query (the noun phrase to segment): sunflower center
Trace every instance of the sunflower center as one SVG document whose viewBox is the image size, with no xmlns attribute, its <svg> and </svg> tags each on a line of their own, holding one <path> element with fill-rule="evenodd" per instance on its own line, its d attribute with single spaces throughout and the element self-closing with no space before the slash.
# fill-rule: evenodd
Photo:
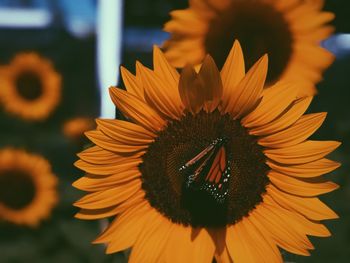
<svg viewBox="0 0 350 263">
<path fill-rule="evenodd" d="M 266 174 L 268 170 L 261 147 L 257 144 L 255 138 L 249 135 L 241 125 L 239 121 L 234 120 L 227 114 L 222 116 L 217 110 L 212 113 L 201 112 L 196 115 L 186 114 L 181 120 L 171 122 L 163 131 L 159 132 L 157 139 L 149 146 L 148 150 L 143 156 L 143 161 L 139 168 L 142 174 L 142 186 L 151 205 L 164 215 L 174 222 L 185 225 L 209 227 L 219 227 L 229 224 L 233 224 L 249 213 L 262 200 L 261 196 L 265 191 L 268 180 Z"/>
<path fill-rule="evenodd" d="M 229 8 L 222 12 L 218 13 L 216 17 L 210 23 L 205 43 L 206 52 L 212 55 L 219 66 L 222 67 L 235 39 L 239 40 L 245 55 L 246 68 L 250 68 L 260 57 L 266 53 L 269 55 L 269 68 L 267 78 L 267 83 L 272 83 L 278 79 L 285 69 L 289 61 L 292 51 L 292 36 L 287 23 L 281 13 L 276 10 L 271 5 L 260 3 L 263 1 L 240 1 L 238 0 L 233 2 Z"/>
<path fill-rule="evenodd" d="M 32 179 L 29 175 L 24 172 L 20 171 L 0 171 L 0 203 L 11 209 L 17 210 L 21 209 L 25 207 L 31 203 L 35 195 L 35 185 Z"/>
<path fill-rule="evenodd" d="M 27 71 L 26 72 L 22 72 L 18 77 L 17 75 L 16 84 L 16 89 L 20 96 L 26 100 L 31 101 L 38 99 L 42 94 L 43 93 L 42 86 L 42 82 L 38 75 L 33 72 Z"/>
</svg>

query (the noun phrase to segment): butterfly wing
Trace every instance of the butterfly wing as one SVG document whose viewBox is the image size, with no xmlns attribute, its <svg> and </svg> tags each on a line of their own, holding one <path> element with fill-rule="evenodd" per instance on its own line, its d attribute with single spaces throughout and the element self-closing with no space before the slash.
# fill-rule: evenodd
<svg viewBox="0 0 350 263">
<path fill-rule="evenodd" d="M 224 146 L 221 146 L 217 152 L 212 162 L 211 162 L 209 171 L 206 175 L 202 184 L 201 188 L 207 191 L 219 202 L 224 202 L 228 191 L 228 181 L 230 165 L 227 159 L 226 152 Z"/>
<path fill-rule="evenodd" d="M 222 139 L 217 139 L 193 158 L 180 168 L 180 170 L 186 170 L 188 176 L 186 181 L 186 185 L 188 188 L 192 188 L 204 190 L 210 193 L 219 203 L 224 201 L 228 191 L 228 181 L 230 165 L 227 159 L 224 143 Z"/>
</svg>

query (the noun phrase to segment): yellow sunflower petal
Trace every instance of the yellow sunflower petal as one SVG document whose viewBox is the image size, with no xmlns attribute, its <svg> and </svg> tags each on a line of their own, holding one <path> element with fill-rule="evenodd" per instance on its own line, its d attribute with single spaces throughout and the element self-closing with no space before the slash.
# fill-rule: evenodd
<svg viewBox="0 0 350 263">
<path fill-rule="evenodd" d="M 132 207 L 119 215 L 101 235 L 92 242 L 95 243 L 108 243 L 107 253 L 111 253 L 123 250 L 132 246 L 135 242 L 138 235 L 148 220 L 152 213 L 152 209 L 148 206 L 146 202 L 143 202 Z"/>
<path fill-rule="evenodd" d="M 172 229 L 174 227 L 172 223 L 162 215 L 155 211 L 151 221 L 144 227 L 138 236 L 134 245 L 131 252 L 128 262 L 132 263 L 145 262 L 157 262 L 161 261 L 161 255 L 165 247 Z"/>
<path fill-rule="evenodd" d="M 113 209 L 116 207 L 114 205 L 113 207 L 109 207 L 105 208 L 92 210 L 88 209 L 81 209 L 75 216 L 76 218 L 86 220 L 93 220 L 106 218 L 112 216 L 116 214 Z"/>
<path fill-rule="evenodd" d="M 227 247 L 225 247 L 224 251 L 220 254 L 216 254 L 215 257 L 217 263 L 233 263 L 233 261 L 228 251 Z"/>
<path fill-rule="evenodd" d="M 127 69 L 121 66 L 121 75 L 127 91 L 139 98 L 139 99 L 144 100 L 144 93 L 143 86 L 134 75 L 130 73 Z"/>
<path fill-rule="evenodd" d="M 130 168 L 132 169 L 125 170 L 125 171 L 114 174 L 107 177 L 101 178 L 101 176 L 95 177 L 97 176 L 87 175 L 79 179 L 73 183 L 73 186 L 81 190 L 90 192 L 107 190 L 108 189 L 120 184 L 123 183 L 139 178 L 141 175 L 137 168 Z"/>
<path fill-rule="evenodd" d="M 303 116 L 290 127 L 282 131 L 259 139 L 259 144 L 266 147 L 275 148 L 279 148 L 292 146 L 300 143 L 304 141 L 309 137 L 321 126 L 324 121 L 326 117 L 326 113 L 317 113 L 313 114 L 309 114 Z"/>
<path fill-rule="evenodd" d="M 167 91 L 169 92 L 169 96 L 172 100 L 172 101 L 178 110 L 179 113 L 182 113 L 183 109 L 183 107 L 180 96 L 178 90 L 178 85 L 180 76 L 179 74 L 174 67 L 172 67 L 166 59 L 162 51 L 156 46 L 154 46 L 153 51 L 154 70 L 156 74 L 160 76 L 161 79 L 163 79 L 168 87 Z"/>
<path fill-rule="evenodd" d="M 242 119 L 242 123 L 245 127 L 249 128 L 258 126 L 260 127 L 272 121 L 282 113 L 295 99 L 298 91 L 293 85 L 289 84 L 280 83 L 273 86 L 265 90 L 262 100 L 259 104 L 256 109 Z"/>
<path fill-rule="evenodd" d="M 136 153 L 132 155 L 132 158 L 130 158 L 131 156 L 130 155 L 120 154 L 113 152 L 108 151 L 98 146 L 94 146 L 90 148 L 89 148 L 78 154 L 78 155 L 82 161 L 93 164 L 98 165 L 111 165 L 127 163 L 130 161 L 128 159 L 134 159 L 138 158 L 144 154 L 144 150 Z M 75 162 L 78 163 L 79 166 L 79 162 Z"/>
<path fill-rule="evenodd" d="M 316 220 L 316 221 L 329 219 L 333 219 L 338 218 L 337 214 L 317 198 L 313 197 L 301 197 L 285 193 L 279 190 L 272 185 L 267 186 L 267 194 L 271 196 L 276 202 L 286 209 L 294 212 L 299 213 L 312 220 Z"/>
<path fill-rule="evenodd" d="M 182 114 L 182 108 L 177 100 L 175 95 L 174 99 L 172 96 L 174 92 L 171 92 L 171 85 L 169 85 L 165 82 L 152 71 L 144 66 L 140 66 L 140 72 L 141 78 L 144 85 L 145 91 L 145 99 L 150 106 L 154 109 L 162 116 L 166 119 L 179 119 Z"/>
<path fill-rule="evenodd" d="M 129 145 L 146 145 L 151 143 L 156 136 L 155 134 L 151 132 L 136 124 L 130 122 L 119 120 L 114 120 L 98 119 L 96 120 L 98 127 L 98 129 L 102 131 L 104 134 L 112 139 L 124 144 Z"/>
<path fill-rule="evenodd" d="M 284 10 L 292 8 L 300 1 L 298 0 L 285 0 L 283 1 L 274 1 L 275 4 L 277 9 L 282 10 Z"/>
<path fill-rule="evenodd" d="M 231 97 L 235 96 L 236 90 L 238 87 L 238 83 L 244 78 L 245 74 L 245 66 L 243 54 L 242 49 L 239 42 L 236 40 L 233 45 L 223 67 L 221 71 L 221 76 L 223 85 L 222 108 L 224 112 L 227 112 L 228 103 Z"/>
<path fill-rule="evenodd" d="M 281 209 L 273 207 L 269 205 L 264 204 L 260 204 L 249 217 L 252 223 L 262 232 L 264 236 L 268 236 L 274 240 L 278 246 L 292 253 L 307 256 L 311 254 L 307 250 L 314 248 L 308 239 L 305 234 L 301 234 L 299 231 L 295 231 L 295 226 L 279 214 Z"/>
<path fill-rule="evenodd" d="M 127 183 L 124 183 L 107 190 L 95 192 L 86 195 L 76 202 L 75 201 L 74 206 L 85 209 L 99 209 L 117 205 L 123 202 L 136 193 L 141 189 L 141 180 L 134 180 Z"/>
<path fill-rule="evenodd" d="M 235 96 L 232 96 L 228 106 L 228 112 L 235 118 L 239 118 L 243 115 L 247 114 L 256 105 L 257 101 L 261 98 L 267 72 L 267 68 L 268 60 L 267 55 L 264 55 L 259 61 L 255 63 L 253 67 L 249 70 L 243 79 L 239 82 Z"/>
<path fill-rule="evenodd" d="M 311 14 L 309 13 L 308 15 L 303 17 L 299 17 L 299 19 L 293 20 L 293 25 L 291 26 L 291 30 L 300 32 L 301 31 L 305 31 L 309 32 L 309 31 L 322 25 L 334 19 L 335 15 L 333 13 L 329 12 L 321 12 L 323 13 Z"/>
<path fill-rule="evenodd" d="M 193 113 L 193 114 L 198 113 L 203 105 L 204 100 L 204 94 L 202 94 L 202 85 L 201 80 L 195 70 L 190 66 L 185 66 L 182 70 L 180 77 L 179 84 L 179 92 L 182 102 L 186 109 Z"/>
<path fill-rule="evenodd" d="M 167 262 L 181 263 L 189 260 L 192 254 L 191 235 L 191 228 L 189 227 L 185 227 L 181 225 L 175 225 L 175 227 L 172 232 L 170 236 L 166 247 L 164 253 L 164 261 Z M 175 246 L 179 252 L 180 251 L 182 252 L 180 253 L 175 253 L 174 248 Z M 178 241 L 181 240 L 181 242 Z"/>
<path fill-rule="evenodd" d="M 247 217 L 233 226 L 228 227 L 226 240 L 228 249 L 231 256 L 234 262 L 249 262 L 253 263 L 264 262 L 282 262 L 281 255 L 276 245 L 271 242 L 270 237 L 262 235 L 258 228 L 250 222 L 249 217 Z"/>
<path fill-rule="evenodd" d="M 210 55 L 207 55 L 202 64 L 199 72 L 198 76 L 201 80 L 202 86 L 201 92 L 203 93 L 204 97 L 204 105 L 207 111 L 211 112 L 219 105 L 222 95 L 223 90 L 223 86 L 221 78 L 220 73 L 213 59 Z"/>
<path fill-rule="evenodd" d="M 307 109 L 312 101 L 312 97 L 307 97 L 309 98 L 304 98 L 297 101 L 283 114 L 275 120 L 262 126 L 255 127 L 250 129 L 249 132 L 250 134 L 258 136 L 262 136 L 275 133 L 281 131 L 295 123 L 303 114 Z"/>
<path fill-rule="evenodd" d="M 170 236 L 164 252 L 165 262 L 172 262 L 176 263 L 189 262 L 200 263 L 204 262 L 211 263 L 214 256 L 215 246 L 211 238 L 208 233 L 205 229 L 198 229 L 197 235 L 193 238 L 191 235 L 191 227 L 184 227 L 180 225 L 176 225 L 172 232 Z M 181 251 L 181 253 L 174 252 L 174 247 L 177 247 L 177 251 Z M 181 242 L 178 241 L 181 240 Z"/>
<path fill-rule="evenodd" d="M 287 210 L 283 208 L 273 199 L 268 195 L 264 195 L 264 203 L 271 205 L 271 207 L 275 207 L 276 209 L 278 206 L 278 210 L 279 216 L 283 219 L 288 220 L 291 225 L 293 225 L 294 231 L 300 232 L 301 235 L 305 234 L 314 236 L 323 237 L 327 237 L 331 235 L 329 231 L 323 224 L 316 222 L 311 221 L 307 219 L 303 216 L 297 213 L 292 212 Z"/>
<path fill-rule="evenodd" d="M 95 131 L 89 131 L 84 134 L 94 143 L 102 148 L 107 150 L 110 151 L 118 153 L 132 153 L 140 151 L 148 147 L 148 144 L 144 143 L 143 145 L 127 145 L 123 142 L 119 142 L 107 136 L 102 132 L 98 130 L 93 130 Z"/>
<path fill-rule="evenodd" d="M 165 121 L 152 109 L 145 103 L 135 96 L 127 92 L 117 88 L 111 88 L 109 89 L 112 100 L 115 104 L 122 112 L 123 114 L 142 126 L 147 129 L 153 132 L 159 131 L 165 125 Z"/>
<path fill-rule="evenodd" d="M 173 11 L 169 14 L 174 17 L 175 17 L 175 19 L 166 23 L 163 28 L 164 31 L 169 32 L 181 32 L 181 34 L 194 36 L 203 34 L 207 28 L 205 24 L 201 21 L 197 15 L 193 12 L 185 10 L 175 10 L 177 11 Z M 187 23 L 189 23 L 193 26 L 190 27 L 186 26 Z"/>
<path fill-rule="evenodd" d="M 196 237 L 194 241 L 192 251 L 193 251 L 192 256 L 191 262 L 196 262 L 200 263 L 204 262 L 211 263 L 214 255 L 215 249 L 215 245 L 206 230 L 202 229 Z"/>
<path fill-rule="evenodd" d="M 104 164 L 113 164 L 113 163 L 122 161 L 125 157 L 121 156 L 109 151 L 107 151 L 102 148 L 98 146 L 94 146 L 89 148 L 88 148 L 80 153 L 78 155 L 79 158 L 86 162 L 103 165 Z"/>
<path fill-rule="evenodd" d="M 322 158 L 337 148 L 341 143 L 334 141 L 313 141 L 309 140 L 294 146 L 278 149 L 266 149 L 264 152 L 267 157 L 279 163 L 290 164 L 299 164 L 308 163 Z"/>
<path fill-rule="evenodd" d="M 333 33 L 335 29 L 331 26 L 326 26 L 322 27 L 312 31 L 313 32 L 298 33 L 296 36 L 296 38 L 300 41 L 309 41 L 313 43 L 319 43 L 320 41 L 325 39 Z"/>
<path fill-rule="evenodd" d="M 340 166 L 340 163 L 336 162 L 324 158 L 319 160 L 308 163 L 296 165 L 281 165 L 277 163 L 273 162 L 269 160 L 266 162 L 272 169 L 276 171 L 287 175 L 296 177 L 305 178 L 316 177 L 330 172 L 334 170 Z"/>
<path fill-rule="evenodd" d="M 311 183 L 305 180 L 301 179 L 294 178 L 274 171 L 270 171 L 268 175 L 269 178 L 274 185 L 283 191 L 292 194 L 300 196 L 309 196 L 307 197 L 315 196 L 333 191 L 339 187 L 338 185 L 334 183 L 329 181 L 325 182 L 321 182 Z"/>
<path fill-rule="evenodd" d="M 75 166 L 84 171 L 91 174 L 96 175 L 104 176 L 105 175 L 109 175 L 117 173 L 121 173 L 129 170 L 137 172 L 137 166 L 142 162 L 140 159 L 130 158 L 124 158 L 126 159 L 121 162 L 109 164 L 104 164 L 98 165 L 89 163 L 82 160 L 77 160 L 79 161 L 75 162 Z"/>
<path fill-rule="evenodd" d="M 316 70 L 317 68 L 321 68 L 328 67 L 334 60 L 334 55 L 325 49 L 321 47 L 316 47 L 309 45 L 295 45 L 294 47 L 295 51 L 295 55 L 301 54 L 300 55 L 299 59 L 301 64 L 315 66 Z M 314 58 L 311 60 L 309 59 Z"/>
<path fill-rule="evenodd" d="M 82 209 L 74 216 L 79 219 L 92 220 L 105 218 L 116 215 L 120 214 L 134 206 L 140 204 L 145 203 L 144 197 L 145 193 L 142 191 L 138 191 L 138 192 L 123 202 L 123 203 L 116 206 L 112 206 L 100 209 Z"/>
</svg>

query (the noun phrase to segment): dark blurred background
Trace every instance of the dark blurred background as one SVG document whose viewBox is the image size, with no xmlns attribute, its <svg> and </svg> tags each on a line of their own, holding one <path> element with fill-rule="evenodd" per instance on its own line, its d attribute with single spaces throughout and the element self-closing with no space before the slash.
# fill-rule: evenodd
<svg viewBox="0 0 350 263">
<path fill-rule="evenodd" d="M 152 65 L 152 44 L 161 44 L 167 37 L 167 33 L 161 31 L 162 25 L 169 19 L 168 12 L 174 9 L 181 9 L 187 7 L 187 0 L 129 0 L 125 1 L 111 0 L 0 0 L 0 65 L 8 64 L 16 52 L 35 51 L 52 61 L 55 68 L 62 76 L 62 99 L 60 104 L 50 117 L 42 122 L 29 122 L 8 114 L 0 107 L 0 148 L 10 146 L 24 149 L 42 155 L 50 161 L 53 170 L 59 179 L 58 189 L 60 200 L 49 220 L 45 220 L 37 229 L 15 226 L 8 223 L 0 222 L 0 262 L 125 262 L 125 253 L 105 255 L 103 246 L 89 244 L 100 232 L 101 222 L 76 220 L 72 216 L 78 211 L 72 205 L 82 194 L 71 186 L 72 182 L 81 176 L 81 172 L 72 165 L 77 159 L 76 154 L 88 144 L 83 140 L 71 140 L 62 134 L 62 126 L 69 119 L 80 116 L 92 118 L 100 117 L 113 118 L 116 112 L 108 98 L 107 87 L 117 84 L 119 72 L 118 65 L 123 64 L 133 72 L 136 59 L 148 66 Z M 322 44 L 336 55 L 336 62 L 325 72 L 324 79 L 318 86 L 319 94 L 314 100 L 310 111 L 314 112 L 325 111 L 329 112 L 327 120 L 314 138 L 330 140 L 339 140 L 344 143 L 330 158 L 344 163 L 341 167 L 329 177 L 341 185 L 340 189 L 321 198 L 341 216 L 339 220 L 326 222 L 334 236 L 325 239 L 319 238 L 312 239 L 316 248 L 311 257 L 301 257 L 284 253 L 286 262 L 349 262 L 350 254 L 350 160 L 350 112 L 349 108 L 350 94 L 350 0 L 326 0 L 325 9 L 337 14 L 333 24 L 336 28 L 336 34 Z M 25 14 L 21 11 L 37 11 L 36 16 L 33 12 Z"/>
</svg>

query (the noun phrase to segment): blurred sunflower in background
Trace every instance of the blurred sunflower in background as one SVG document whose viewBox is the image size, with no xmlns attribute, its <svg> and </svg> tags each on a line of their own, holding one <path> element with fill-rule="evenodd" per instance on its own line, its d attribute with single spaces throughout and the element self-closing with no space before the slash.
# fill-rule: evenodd
<svg viewBox="0 0 350 263">
<path fill-rule="evenodd" d="M 307 95 L 313 95 L 316 91 L 313 85 L 322 80 L 322 73 L 333 61 L 333 55 L 320 46 L 320 42 L 329 36 L 333 31 L 333 27 L 325 24 L 334 19 L 334 14 L 329 12 L 322 12 L 323 0 L 306 0 L 300 1 L 290 0 L 284 1 L 272 0 L 189 0 L 189 9 L 172 11 L 170 14 L 173 19 L 165 24 L 164 30 L 171 34 L 170 39 L 164 43 L 166 57 L 174 67 L 182 67 L 188 63 L 194 65 L 200 63 L 206 54 L 210 54 L 217 64 L 221 68 L 235 39 L 239 40 L 246 55 L 245 62 L 249 69 L 259 57 L 266 53 L 269 55 L 269 70 L 265 84 L 270 85 L 281 79 L 299 81 L 300 90 L 300 96 Z"/>
<path fill-rule="evenodd" d="M 323 237 L 331 235 L 321 220 L 337 218 L 336 214 L 316 197 L 339 187 L 335 183 L 321 179 L 320 176 L 337 168 L 340 164 L 324 157 L 339 146 L 339 142 L 306 140 L 320 127 L 325 118 L 325 113 L 304 114 L 311 102 L 311 97 L 297 99 L 298 87 L 284 82 L 279 82 L 264 90 L 267 73 L 268 63 L 266 54 L 261 58 L 246 73 L 242 49 L 236 41 L 220 73 L 211 56 L 206 57 L 198 73 L 190 66 L 186 66 L 180 74 L 171 66 L 158 48 L 154 49 L 154 71 L 137 62 L 137 77 L 123 68 L 122 75 L 127 91 L 117 88 L 110 88 L 111 97 L 116 106 L 130 121 L 97 119 L 97 129 L 86 133 L 88 137 L 95 145 L 79 154 L 80 160 L 75 164 L 87 174 L 75 182 L 73 186 L 89 193 L 74 204 L 82 210 L 75 216 L 82 219 L 96 219 L 117 216 L 109 226 L 95 242 L 107 244 L 107 253 L 112 253 L 132 247 L 129 262 L 212 262 L 214 256 L 218 262 L 283 262 L 278 247 L 299 255 L 308 255 L 313 246 L 309 240 L 308 235 Z"/>
<path fill-rule="evenodd" d="M 63 125 L 63 126 L 62 130 L 65 136 L 73 140 L 77 140 L 83 138 L 84 134 L 85 131 L 92 130 L 96 126 L 94 121 L 92 118 L 84 117 L 77 117 L 66 121 Z"/>
<path fill-rule="evenodd" d="M 35 227 L 39 225 L 40 221 L 49 217 L 54 207 L 58 200 L 56 189 L 57 179 L 53 174 L 49 162 L 41 156 L 10 148 L 0 149 L 0 220 L 4 220 L 19 225 L 26 225 L 31 227 Z"/>
<path fill-rule="evenodd" d="M 13 59 L 9 65 L 0 67 L 0 98 L 6 111 L 10 113 L 18 116 L 26 120 L 35 121 L 45 120 L 49 116 L 59 103 L 61 96 L 61 77 L 55 70 L 50 61 L 35 53 L 18 53 Z"/>
</svg>

